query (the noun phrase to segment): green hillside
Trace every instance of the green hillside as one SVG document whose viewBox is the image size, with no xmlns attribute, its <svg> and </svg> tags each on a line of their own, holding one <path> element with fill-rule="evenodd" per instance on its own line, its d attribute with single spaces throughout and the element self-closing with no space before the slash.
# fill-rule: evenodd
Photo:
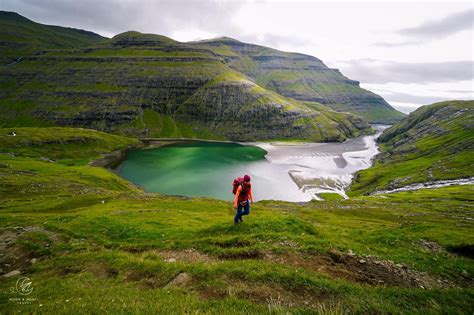
<svg viewBox="0 0 474 315">
<path fill-rule="evenodd" d="M 378 190 L 393 189 L 405 186 L 410 184 L 472 177 L 474 173 L 474 127 L 473 123 L 474 111 L 474 101 L 447 101 L 421 107 L 413 112 L 409 116 L 385 131 L 378 139 L 381 149 L 381 153 L 377 158 L 374 167 L 359 172 L 351 188 L 355 194 L 372 192 Z"/>
<path fill-rule="evenodd" d="M 474 309 L 472 246 L 474 239 L 471 204 L 474 186 L 467 186 L 321 202 L 297 203 L 266 201 L 255 203 L 244 223 L 234 227 L 230 203 L 205 198 L 195 199 L 145 193 L 107 170 L 82 164 L 107 148 L 113 149 L 131 144 L 132 140 L 93 131 L 56 128 L 19 128 L 16 137 L 10 136 L 11 129 L 0 129 L 0 220 L 2 227 L 0 234 L 0 273 L 4 275 L 19 270 L 20 275 L 0 278 L 0 313 L 30 312 L 59 313 L 221 313 L 225 314 L 256 313 L 280 314 L 401 313 L 472 313 Z M 18 305 L 15 299 L 20 295 L 11 291 L 20 276 L 30 277 L 34 291 L 27 296 L 32 303 Z M 58 163 L 63 159 L 69 159 L 69 163 Z M 75 151 L 77 160 L 70 155 Z M 80 145 L 88 149 L 81 152 Z"/>
<path fill-rule="evenodd" d="M 232 68 L 245 74 L 261 86 L 272 90 L 284 96 L 303 101 L 318 102 L 336 110 L 350 112 L 361 116 L 371 123 L 378 123 L 391 124 L 402 119 L 405 115 L 391 107 L 382 97 L 359 87 L 359 82 L 349 79 L 341 74 L 339 70 L 329 68 L 320 60 L 312 56 L 296 53 L 283 52 L 271 48 L 245 43 L 226 37 L 212 40 L 207 40 L 195 43 L 195 45 L 208 48 L 223 58 Z"/>
<path fill-rule="evenodd" d="M 178 42 L 163 36 L 133 32 L 126 32 L 104 42 L 85 48 L 44 50 L 41 55 L 25 56 L 20 62 L 0 69 L 1 109 L 0 127 L 25 126 L 73 126 L 90 128 L 119 134 L 144 137 L 174 137 L 241 140 L 245 141 L 279 139 L 294 139 L 314 141 L 342 141 L 371 131 L 369 125 L 359 117 L 348 113 L 336 113 L 324 106 L 314 103 L 305 104 L 285 97 L 258 85 L 243 74 L 232 69 L 212 50 L 194 45 Z"/>
<path fill-rule="evenodd" d="M 39 24 L 28 19 L 14 12 L 0 11 L 0 67 L 11 63 L 20 58 L 32 55 L 41 54 L 43 49 L 54 49 L 82 47 L 98 43 L 106 39 L 106 38 L 92 32 L 71 28 Z"/>
<path fill-rule="evenodd" d="M 51 159 L 60 163 L 67 164 L 76 163 L 85 164 L 102 155 L 117 150 L 122 150 L 130 146 L 138 144 L 138 140 L 110 134 L 103 133 L 98 131 L 78 128 L 63 128 L 57 127 L 45 128 L 41 128 L 21 127 L 23 128 L 6 128 L 0 129 L 0 153 L 29 158 L 39 158 L 45 160 Z"/>
</svg>

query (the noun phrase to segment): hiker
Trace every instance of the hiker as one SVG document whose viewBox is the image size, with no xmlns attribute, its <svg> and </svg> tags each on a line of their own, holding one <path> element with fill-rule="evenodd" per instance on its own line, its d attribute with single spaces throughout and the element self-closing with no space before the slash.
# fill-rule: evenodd
<svg viewBox="0 0 474 315">
<path fill-rule="evenodd" d="M 254 203 L 253 202 L 253 198 L 251 189 L 250 176 L 246 174 L 243 178 L 241 177 L 234 179 L 233 186 L 233 192 L 235 195 L 233 207 L 236 208 L 236 214 L 234 218 L 234 224 L 238 224 L 239 222 L 243 222 L 242 216 L 250 214 L 250 202 Z M 242 213 L 242 208 L 244 210 Z"/>
</svg>

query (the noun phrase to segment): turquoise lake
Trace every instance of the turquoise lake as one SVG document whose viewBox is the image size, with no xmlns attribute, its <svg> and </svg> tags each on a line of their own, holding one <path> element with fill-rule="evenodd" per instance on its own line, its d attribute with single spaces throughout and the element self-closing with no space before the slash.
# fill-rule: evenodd
<svg viewBox="0 0 474 315">
<path fill-rule="evenodd" d="M 252 179 L 254 200 L 264 200 L 307 201 L 318 198 L 318 193 L 331 192 L 347 197 L 345 191 L 350 184 L 355 172 L 370 166 L 372 158 L 378 151 L 375 140 L 384 128 L 380 127 L 376 134 L 352 139 L 342 143 L 247 143 L 243 144 L 219 142 L 189 141 L 176 143 L 155 148 L 135 149 L 128 152 L 118 171 L 120 175 L 149 192 L 196 197 L 209 197 L 224 200 L 232 200 L 232 180 L 247 173 Z"/>
<path fill-rule="evenodd" d="M 128 152 L 126 160 L 122 164 L 119 171 L 121 176 L 142 187 L 149 192 L 157 192 L 170 195 L 201 196 L 212 197 L 225 200 L 232 197 L 232 182 L 235 177 L 242 176 L 248 171 L 250 167 L 260 163 L 269 164 L 265 159 L 266 150 L 253 146 L 246 146 L 234 143 L 204 142 L 189 142 L 173 144 L 153 149 L 137 149 Z"/>
</svg>

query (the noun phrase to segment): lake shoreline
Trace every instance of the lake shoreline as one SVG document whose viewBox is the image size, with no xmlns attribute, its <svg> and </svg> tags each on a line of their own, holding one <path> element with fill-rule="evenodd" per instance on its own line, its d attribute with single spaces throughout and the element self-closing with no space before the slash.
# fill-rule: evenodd
<svg viewBox="0 0 474 315">
<path fill-rule="evenodd" d="M 376 147 L 376 138 L 383 128 L 378 130 L 375 135 L 367 135 L 355 138 L 348 139 L 343 142 L 325 142 L 317 143 L 301 141 L 281 141 L 257 142 L 242 142 L 226 140 L 218 140 L 183 138 L 144 138 L 139 140 L 140 142 L 123 149 L 112 152 L 101 157 L 91 162 L 90 166 L 97 166 L 106 168 L 123 178 L 127 180 L 135 186 L 149 192 L 155 192 L 167 195 L 171 194 L 153 190 L 141 185 L 137 181 L 122 174 L 122 167 L 130 151 L 139 149 L 150 150 L 180 144 L 207 143 L 234 144 L 242 146 L 251 146 L 256 147 L 265 152 L 264 159 L 267 163 L 274 164 L 278 166 L 279 162 L 274 160 L 274 151 L 286 152 L 286 156 L 294 155 L 299 150 L 310 152 L 316 152 L 315 155 L 323 155 L 328 154 L 332 155 L 331 160 L 336 169 L 343 169 L 347 167 L 348 163 L 344 155 L 348 151 L 347 147 L 350 147 L 349 152 L 358 151 L 363 151 L 369 149 L 365 139 L 371 138 L 371 145 Z M 345 191 L 349 186 L 355 172 L 350 174 L 350 178 L 344 176 L 344 183 L 342 184 L 333 178 L 307 178 L 305 174 L 306 169 L 312 169 L 304 163 L 298 164 L 292 162 L 296 169 L 291 168 L 279 171 L 281 174 L 285 174 L 295 187 L 293 190 L 298 190 L 299 193 L 294 192 L 293 197 L 282 194 L 273 195 L 269 198 L 262 196 L 261 200 L 284 200 L 292 202 L 307 202 L 314 199 L 321 200 L 319 193 L 336 193 L 347 199 Z M 365 161 L 369 168 L 375 155 L 370 157 L 370 161 Z M 206 197 L 222 199 L 222 198 L 211 195 Z M 183 195 L 178 192 L 171 195 Z M 283 161 L 282 165 L 287 164 Z M 323 153 L 326 151 L 330 153 Z"/>
<path fill-rule="evenodd" d="M 101 167 L 112 170 L 115 174 L 117 168 L 124 160 L 128 151 L 135 149 L 153 149 L 175 144 L 177 143 L 198 142 L 227 143 L 245 145 L 253 145 L 257 142 L 243 142 L 227 140 L 217 140 L 193 138 L 145 138 L 139 139 L 139 143 L 125 148 L 113 151 L 89 162 L 90 167 L 91 166 Z M 286 142 L 274 142 L 275 145 L 288 146 L 304 144 L 309 144 L 312 142 L 299 142 L 295 140 L 294 142 L 284 143 Z M 320 143 L 326 143 L 325 141 Z"/>
</svg>

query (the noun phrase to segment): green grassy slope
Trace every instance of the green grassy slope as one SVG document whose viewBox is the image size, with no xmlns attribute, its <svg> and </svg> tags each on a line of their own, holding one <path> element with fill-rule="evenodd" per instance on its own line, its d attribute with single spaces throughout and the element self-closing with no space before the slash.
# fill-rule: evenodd
<svg viewBox="0 0 474 315">
<path fill-rule="evenodd" d="M 14 12 L 0 11 L 0 67 L 13 62 L 17 59 L 29 55 L 38 54 L 42 53 L 42 49 L 52 49 L 71 48 L 88 46 L 105 40 L 106 38 L 92 32 L 71 28 L 39 24 L 28 19 Z"/>
<path fill-rule="evenodd" d="M 2 254 L 0 258 L 2 273 L 18 270 L 31 279 L 34 290 L 29 296 L 32 304 L 18 305 L 15 299 L 22 296 L 11 292 L 19 276 L 0 279 L 0 312 L 91 313 L 103 312 L 154 313 L 270 313 L 274 314 L 299 313 L 472 313 L 474 309 L 473 275 L 472 250 L 474 239 L 472 216 L 473 186 L 457 187 L 397 194 L 301 204 L 269 201 L 255 203 L 244 223 L 234 227 L 228 202 L 207 199 L 191 199 L 143 193 L 115 175 L 101 168 L 88 166 L 70 166 L 37 158 L 0 153 L 0 213 Z M 42 142 L 23 143 L 33 152 L 42 149 L 41 156 L 61 158 L 56 147 L 50 148 Z M 40 128 L 41 139 L 51 142 L 59 130 Z M 97 145 L 89 157 L 101 150 L 103 143 L 90 141 L 91 146 Z M 64 155 L 70 144 L 65 142 Z M 100 136 L 106 142 L 116 137 L 107 138 Z"/>
<path fill-rule="evenodd" d="M 391 107 L 382 97 L 359 87 L 359 82 L 349 79 L 341 74 L 339 70 L 329 68 L 320 60 L 312 56 L 296 53 L 289 53 L 262 46 L 245 43 L 226 37 L 212 40 L 205 40 L 193 44 L 210 49 L 223 58 L 232 68 L 245 74 L 263 87 L 268 88 L 282 95 L 303 101 L 309 101 L 322 103 L 338 111 L 347 111 L 361 116 L 371 123 L 380 123 L 391 124 L 402 119 L 405 115 Z"/>
<path fill-rule="evenodd" d="M 388 129 L 379 137 L 378 141 L 381 146 L 381 153 L 376 160 L 374 167 L 359 172 L 351 188 L 357 194 L 371 192 L 377 190 L 398 188 L 415 183 L 472 177 L 474 173 L 474 130 L 473 126 L 474 108 L 474 101 L 448 101 L 421 107 L 406 118 Z"/>
<path fill-rule="evenodd" d="M 252 141 L 264 139 L 284 139 L 293 138 L 309 140 L 314 142 L 337 141 L 344 141 L 349 136 L 355 137 L 368 132 L 366 123 L 358 116 L 347 113 L 341 113 L 330 110 L 321 104 L 308 102 L 303 103 L 282 96 L 270 90 L 265 89 L 251 81 L 243 75 L 237 72 L 230 71 L 219 75 L 199 89 L 178 108 L 176 115 L 183 120 L 192 120 L 192 118 L 200 115 L 204 117 L 204 123 L 220 134 L 228 133 L 230 138 L 237 139 L 244 139 Z M 225 116 L 231 113 L 235 103 L 241 103 L 238 114 L 249 120 L 243 123 L 238 120 L 227 118 Z M 275 111 L 273 104 L 278 104 L 284 111 L 284 116 L 268 115 L 268 112 Z M 220 90 L 225 90 L 230 97 L 222 97 Z M 262 129 L 270 131 L 267 136 L 262 137 Z M 208 103 L 215 104 L 213 108 L 209 108 Z M 287 120 L 291 115 L 292 126 Z M 250 118 L 255 116 L 259 117 L 256 121 Z"/>
<path fill-rule="evenodd" d="M 38 128 L 24 127 L 22 128 L 0 128 L 0 153 L 29 158 L 42 158 L 45 160 L 51 159 L 63 163 L 87 163 L 103 154 L 116 150 L 122 150 L 129 146 L 138 144 L 138 140 L 110 134 L 103 133 L 98 131 L 78 128 L 62 128 L 58 127 L 44 128 Z"/>
<path fill-rule="evenodd" d="M 332 110 L 321 105 L 317 111 L 297 101 L 288 99 L 256 84 L 243 74 L 231 69 L 222 57 L 209 48 L 178 42 L 163 36 L 133 32 L 126 32 L 106 41 L 88 47 L 69 49 L 43 49 L 43 54 L 25 56 L 20 62 L 0 69 L 0 127 L 31 126 L 70 126 L 90 128 L 119 134 L 146 137 L 176 137 L 242 140 L 296 139 L 318 141 L 341 141 L 370 131 L 369 125 L 354 115 L 342 113 L 336 117 Z"/>
</svg>

